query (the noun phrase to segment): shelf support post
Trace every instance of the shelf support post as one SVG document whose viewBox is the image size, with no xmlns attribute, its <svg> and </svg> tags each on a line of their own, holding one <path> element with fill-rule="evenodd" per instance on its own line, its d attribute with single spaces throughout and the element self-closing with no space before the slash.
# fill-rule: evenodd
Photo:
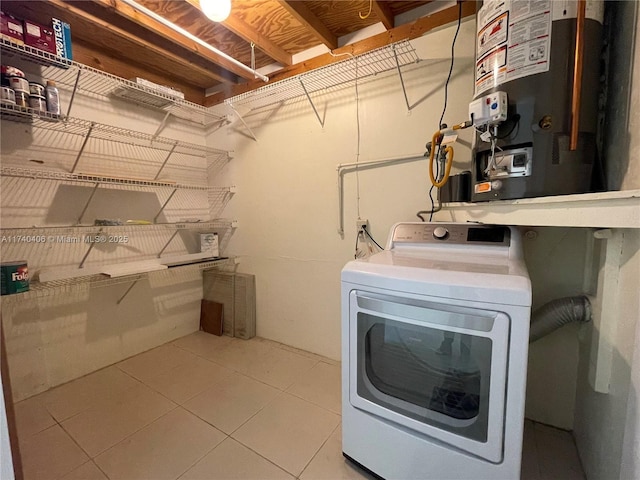
<svg viewBox="0 0 640 480">
<path fill-rule="evenodd" d="M 301 77 L 300 79 L 300 83 L 305 94 L 322 128 L 323 126 L 324 128 L 324 123 L 319 114 L 307 90 Z"/>
<path fill-rule="evenodd" d="M 175 194 L 177 192 L 177 188 L 174 188 L 173 192 L 170 194 L 168 198 L 161 207 L 157 214 L 155 216 L 153 220 L 153 223 L 156 223 L 159 216 L 163 211 L 169 202 Z"/>
<path fill-rule="evenodd" d="M 154 178 L 154 180 L 157 180 L 160 174 L 164 168 L 177 147 L 178 142 L 176 140 L 161 166 Z"/>
<path fill-rule="evenodd" d="M 67 110 L 67 112 L 66 116 L 69 117 L 71 112 L 72 107 L 78 87 L 82 71 L 82 69 L 78 67 L 78 74 L 77 74 L 72 93 Z"/>
<path fill-rule="evenodd" d="M 180 230 L 176 229 L 169 239 L 165 244 L 161 250 L 157 255 L 157 258 L 161 258 L 161 256 L 162 254 L 176 236 Z"/>
<path fill-rule="evenodd" d="M 117 300 L 116 304 L 118 305 L 121 304 L 121 303 L 130 292 L 133 288 L 138 282 L 140 280 L 136 280 L 131 283 L 131 284 L 121 297 Z"/>
<path fill-rule="evenodd" d="M 91 135 L 93 129 L 95 125 L 95 122 L 92 122 L 86 135 L 84 139 L 83 143 L 77 156 L 71 171 L 71 173 L 75 173 L 75 170 L 83 153 L 89 139 Z"/>
<path fill-rule="evenodd" d="M 258 140 L 254 133 L 245 121 L 238 111 L 234 108 L 232 104 L 229 104 L 230 107 L 237 116 L 238 118 L 248 131 L 251 136 L 254 140 L 254 141 L 258 142 Z"/>
<path fill-rule="evenodd" d="M 77 221 L 77 225 L 81 225 L 82 219 L 96 192 L 100 184 L 100 182 L 96 182 L 96 183 L 82 211 L 79 216 Z"/>
<path fill-rule="evenodd" d="M 410 106 L 403 77 L 398 58 L 395 46 L 394 44 L 393 48 L 393 52 L 396 64 L 396 66 L 400 80 L 404 96 L 404 97 L 408 112 L 410 112 L 412 108 Z"/>
<path fill-rule="evenodd" d="M 91 252 L 95 246 L 97 242 L 96 241 L 92 241 L 87 251 L 83 257 L 80 263 L 78 269 L 82 269 L 86 260 Z M 98 229 L 98 234 L 102 233 L 103 229 L 103 228 Z"/>
<path fill-rule="evenodd" d="M 165 127 L 168 120 L 172 112 L 168 111 L 161 122 L 156 131 L 151 138 L 155 139 Z"/>
</svg>

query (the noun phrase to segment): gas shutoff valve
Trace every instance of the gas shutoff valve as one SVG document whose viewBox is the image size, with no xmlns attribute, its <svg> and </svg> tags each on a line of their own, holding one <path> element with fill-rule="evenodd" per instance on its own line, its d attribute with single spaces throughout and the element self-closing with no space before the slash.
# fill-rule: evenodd
<svg viewBox="0 0 640 480">
<path fill-rule="evenodd" d="M 495 92 L 479 98 L 469 104 L 469 114 L 474 126 L 478 127 L 490 125 L 490 126 L 499 124 L 507 119 L 508 105 L 507 96 L 506 92 Z"/>
</svg>

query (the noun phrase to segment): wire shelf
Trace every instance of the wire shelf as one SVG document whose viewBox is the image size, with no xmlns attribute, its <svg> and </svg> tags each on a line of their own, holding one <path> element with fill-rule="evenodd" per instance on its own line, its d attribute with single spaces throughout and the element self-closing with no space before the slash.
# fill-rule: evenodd
<svg viewBox="0 0 640 480">
<path fill-rule="evenodd" d="M 50 170 L 40 170 L 11 166 L 4 166 L 0 168 L 0 176 L 50 180 L 69 182 L 76 182 L 98 184 L 122 185 L 142 187 L 159 187 L 189 190 L 197 190 L 209 192 L 209 196 L 224 196 L 235 192 L 235 187 L 215 187 L 196 185 L 182 184 L 166 181 L 162 181 L 138 179 L 132 179 L 121 177 L 111 177 L 91 174 L 73 173 Z"/>
<path fill-rule="evenodd" d="M 195 262 L 187 265 L 173 266 L 166 269 L 145 273 L 141 273 L 117 277 L 110 277 L 106 275 L 93 275 L 68 279 L 56 280 L 45 282 L 31 281 L 29 287 L 29 291 L 0 297 L 2 302 L 21 302 L 63 293 L 79 289 L 85 289 L 103 287 L 134 282 L 148 278 L 155 275 L 173 271 L 182 271 L 197 270 L 201 271 L 235 265 L 235 260 L 231 257 L 221 257 L 216 259 L 199 262 Z"/>
<path fill-rule="evenodd" d="M 211 147 L 184 142 L 131 130 L 72 117 L 68 117 L 61 121 L 59 117 L 46 112 L 41 112 L 30 108 L 1 104 L 0 111 L 3 119 L 21 122 L 27 121 L 37 128 L 74 135 L 85 136 L 90 132 L 91 138 L 140 147 L 166 151 L 204 158 L 212 160 L 216 159 L 225 160 L 229 158 L 229 152 Z"/>
<path fill-rule="evenodd" d="M 11 56 L 16 56 L 22 59 L 44 66 L 50 66 L 67 69 L 72 66 L 73 62 L 72 61 L 27 45 L 19 45 L 5 38 L 0 38 L 0 45 L 2 53 Z"/>
<path fill-rule="evenodd" d="M 6 39 L 0 39 L 0 46 L 3 54 L 12 55 L 48 67 L 55 67 L 46 71 L 46 77 L 72 89 L 77 85 L 78 90 L 106 97 L 114 95 L 122 97 L 148 107 L 167 112 L 177 117 L 206 127 L 217 122 L 223 121 L 224 117 L 213 113 L 210 109 L 169 94 L 116 76 L 93 68 L 28 46 L 16 44 Z"/>
<path fill-rule="evenodd" d="M 61 122 L 61 116 L 27 107 L 24 107 L 16 105 L 2 103 L 0 106 L 0 115 L 2 119 L 23 123 L 33 123 L 36 118 L 44 122 L 52 122 L 57 123 Z"/>
<path fill-rule="evenodd" d="M 115 233 L 131 233 L 163 231 L 188 230 L 199 230 L 228 229 L 237 227 L 237 221 L 229 219 L 212 219 L 214 220 L 173 223 L 141 224 L 103 225 L 50 226 L 16 227 L 4 228 L 0 227 L 3 236 L 10 237 L 32 237 L 35 231 L 45 234 L 56 235 L 81 236 L 91 232 L 95 232 L 98 228 L 102 234 Z"/>
<path fill-rule="evenodd" d="M 255 90 L 229 98 L 225 103 L 234 107 L 247 107 L 251 110 L 264 107 L 323 90 L 327 90 L 356 80 L 356 74 L 358 80 L 404 66 L 409 64 L 418 62 L 419 58 L 408 40 L 404 40 L 399 42 L 370 51 L 366 53 L 331 64 L 324 67 L 264 86 Z"/>
</svg>

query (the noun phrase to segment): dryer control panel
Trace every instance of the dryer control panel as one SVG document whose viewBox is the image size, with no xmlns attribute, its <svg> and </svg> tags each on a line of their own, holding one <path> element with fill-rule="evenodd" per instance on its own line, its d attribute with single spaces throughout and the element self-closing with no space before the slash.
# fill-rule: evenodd
<svg viewBox="0 0 640 480">
<path fill-rule="evenodd" d="M 401 223 L 396 226 L 392 234 L 392 244 L 462 244 L 474 244 L 498 246 L 502 247 L 510 245 L 510 229 L 505 226 L 500 226 L 465 224 L 431 223 Z"/>
</svg>

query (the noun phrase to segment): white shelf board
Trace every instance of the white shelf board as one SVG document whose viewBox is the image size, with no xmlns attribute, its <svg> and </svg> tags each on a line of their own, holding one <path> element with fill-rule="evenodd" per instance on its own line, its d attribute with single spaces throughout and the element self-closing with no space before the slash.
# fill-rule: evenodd
<svg viewBox="0 0 640 480">
<path fill-rule="evenodd" d="M 640 189 L 619 191 L 556 196 L 474 203 L 453 202 L 443 204 L 442 211 L 437 214 L 437 220 L 450 220 L 458 222 L 477 222 L 491 224 L 530 226 L 590 227 L 597 228 L 640 228 Z"/>
</svg>

